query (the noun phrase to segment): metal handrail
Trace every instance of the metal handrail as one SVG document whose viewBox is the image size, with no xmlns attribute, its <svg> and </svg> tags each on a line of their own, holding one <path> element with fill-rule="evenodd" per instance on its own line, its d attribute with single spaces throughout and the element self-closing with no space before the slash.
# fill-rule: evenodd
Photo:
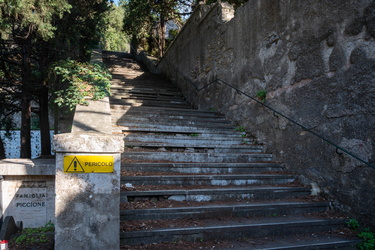
<svg viewBox="0 0 375 250">
<path fill-rule="evenodd" d="M 251 99 L 261 105 L 271 110 L 276 117 L 280 116 L 286 119 L 292 123 L 300 127 L 305 131 L 310 133 L 331 145 L 335 147 L 338 154 L 342 154 L 339 150 L 354 158 L 358 160 L 366 165 L 375 169 L 375 166 L 364 160 L 359 157 L 351 152 L 341 147 L 330 140 L 315 132 L 301 124 L 297 122 L 278 111 L 269 106 L 255 98 L 244 92 L 235 86 L 232 85 L 221 79 L 217 78 L 200 88 L 192 81 L 187 77 L 180 72 L 175 68 L 175 72 L 182 76 L 185 80 L 191 84 L 197 92 L 199 92 L 204 89 L 215 83 L 221 84 L 219 83 L 221 83 L 233 89 L 238 93 L 243 95 Z M 166 63 L 167 64 L 169 68 L 170 67 L 170 63 Z"/>
</svg>

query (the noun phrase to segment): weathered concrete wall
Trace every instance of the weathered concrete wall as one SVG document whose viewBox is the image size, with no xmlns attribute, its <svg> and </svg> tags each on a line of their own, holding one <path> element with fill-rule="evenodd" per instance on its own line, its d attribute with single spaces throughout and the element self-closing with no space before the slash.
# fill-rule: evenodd
<svg viewBox="0 0 375 250">
<path fill-rule="evenodd" d="M 342 146 L 374 165 L 375 111 L 375 1 L 371 0 L 314 1 L 292 0 L 253 0 L 238 9 L 233 20 L 230 6 L 224 4 L 215 6 L 209 9 L 205 6 L 197 9 L 158 65 L 158 70 L 177 83 L 192 104 L 206 109 L 215 108 L 256 135 L 259 141 L 267 146 L 267 151 L 272 152 L 278 161 L 285 162 L 287 168 L 302 174 L 310 182 L 315 182 L 321 190 L 333 199 L 335 206 L 375 226 L 375 197 L 372 192 L 375 182 L 375 170 L 345 155 L 335 154 L 335 148 L 301 129 L 282 117 L 277 118 L 270 111 L 225 85 L 214 83 L 199 92 L 195 87 L 201 88 L 218 77 L 254 97 L 259 90 L 267 90 L 266 104 L 296 121 Z"/>
<path fill-rule="evenodd" d="M 24 227 L 41 227 L 46 225 L 50 220 L 53 224 L 55 220 L 54 214 L 55 190 L 55 161 L 52 159 L 40 159 L 36 160 L 22 159 L 6 159 L 0 161 L 0 173 L 1 179 L 0 184 L 1 198 L 0 200 L 2 217 L 13 216 L 16 221 L 22 221 Z"/>
<path fill-rule="evenodd" d="M 112 130 L 109 97 L 96 101 L 88 100 L 89 106 L 78 105 L 75 110 L 71 133 L 60 134 L 54 136 L 54 149 L 56 154 L 55 199 L 55 249 L 120 249 L 120 216 L 119 212 L 120 200 L 120 188 L 121 154 L 124 148 L 123 136 L 112 135 Z M 92 61 L 102 61 L 100 51 L 93 53 Z"/>
<path fill-rule="evenodd" d="M 120 216 L 119 212 L 120 200 L 120 191 L 121 153 L 124 147 L 123 136 L 112 135 L 112 131 L 109 98 L 96 101 L 88 100 L 89 106 L 77 106 L 73 122 L 72 133 L 54 135 L 54 148 L 56 153 L 55 204 L 55 249 L 120 249 Z M 84 159 L 97 166 L 93 172 L 85 170 L 87 165 L 79 159 Z M 100 172 L 104 163 L 111 164 L 112 168 L 104 172 Z M 70 171 L 65 167 L 74 164 Z M 73 160 L 65 161 L 70 157 L 74 157 Z"/>
</svg>

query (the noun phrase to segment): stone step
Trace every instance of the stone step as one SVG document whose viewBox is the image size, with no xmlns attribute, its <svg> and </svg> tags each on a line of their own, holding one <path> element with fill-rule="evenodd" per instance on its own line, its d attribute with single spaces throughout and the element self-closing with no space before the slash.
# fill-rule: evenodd
<svg viewBox="0 0 375 250">
<path fill-rule="evenodd" d="M 198 112 L 194 109 L 172 109 L 172 108 L 166 111 L 160 109 L 155 107 L 146 107 L 140 106 L 138 107 L 133 107 L 126 110 L 120 109 L 112 109 L 111 115 L 115 117 L 121 117 L 125 116 L 131 119 L 139 119 L 156 118 L 160 118 L 169 117 L 170 119 L 189 120 L 203 120 L 201 119 L 212 121 L 218 121 L 230 123 L 225 117 L 219 114 L 214 114 L 202 112 Z M 178 110 L 182 110 L 179 113 Z M 192 112 L 187 112 L 190 110 Z M 113 106 L 116 107 L 118 106 Z"/>
<path fill-rule="evenodd" d="M 311 233 L 308 235 L 293 235 L 275 238 L 271 241 L 267 239 L 260 239 L 256 241 L 251 242 L 251 245 L 243 244 L 234 244 L 234 249 L 239 250 L 257 249 L 258 250 L 279 250 L 300 249 L 307 250 L 332 249 L 349 250 L 353 250 L 357 249 L 356 245 L 362 242 L 356 238 L 350 237 L 340 236 L 328 233 L 329 234 L 317 234 Z"/>
<path fill-rule="evenodd" d="M 145 94 L 141 93 L 142 94 L 135 93 L 112 93 L 111 98 L 111 100 L 116 100 L 123 99 L 121 100 L 145 101 L 149 101 L 168 102 L 177 102 L 186 103 L 186 102 L 183 98 L 174 96 L 166 95 Z"/>
<path fill-rule="evenodd" d="M 112 121 L 129 121 L 141 123 L 154 122 L 163 121 L 167 120 L 173 122 L 186 121 L 192 123 L 215 123 L 231 125 L 229 121 L 224 118 L 214 117 L 199 117 L 178 115 L 162 114 L 157 114 L 157 113 L 146 115 L 136 114 L 134 115 L 130 114 L 126 114 L 124 115 L 122 111 L 120 115 L 115 113 L 111 115 L 112 119 Z"/>
<path fill-rule="evenodd" d="M 254 143 L 254 139 L 250 138 L 240 137 L 233 137 L 217 134 L 216 135 L 212 134 L 209 136 L 205 136 L 205 134 L 180 134 L 174 135 L 151 133 L 153 134 L 130 134 L 124 135 L 125 139 L 125 142 L 164 142 L 169 143 L 173 142 L 174 143 L 198 143 L 203 144 L 226 145 L 235 145 L 242 144 L 247 143 L 245 144 L 250 144 Z M 213 140 L 212 135 L 216 138 Z"/>
<path fill-rule="evenodd" d="M 231 153 L 196 153 L 174 152 L 126 152 L 122 154 L 124 158 L 127 158 L 135 160 L 154 161 L 160 161 L 183 162 L 215 162 L 219 163 L 226 162 L 240 162 L 244 163 L 251 162 L 263 162 L 272 161 L 272 154 L 246 153 L 237 153 L 239 154 Z"/>
<path fill-rule="evenodd" d="M 184 138 L 192 138 L 194 139 L 196 137 L 200 139 L 205 140 L 212 139 L 213 137 L 218 138 L 219 141 L 227 140 L 230 141 L 234 141 L 243 142 L 244 139 L 249 140 L 250 143 L 256 142 L 253 139 L 246 137 L 246 135 L 242 133 L 219 133 L 223 131 L 209 131 L 202 133 L 179 132 L 158 132 L 136 131 L 124 131 L 121 133 L 125 136 L 129 136 L 140 137 L 149 135 L 151 136 L 155 136 L 155 138 L 159 138 L 158 136 L 162 137 L 179 138 L 183 139 Z"/>
<path fill-rule="evenodd" d="M 182 186 L 195 185 L 202 185 L 202 188 L 206 188 L 203 186 L 225 186 L 232 185 L 236 186 L 249 185 L 277 185 L 290 183 L 296 180 L 296 176 L 292 175 L 282 174 L 275 175 L 269 174 L 244 174 L 240 175 L 163 175 L 149 176 L 151 175 L 143 176 L 121 176 L 121 183 L 130 183 L 133 185 L 178 185 Z"/>
<path fill-rule="evenodd" d="M 163 81 L 158 81 L 152 82 L 145 80 L 141 81 L 137 81 L 130 79 L 116 79 L 110 83 L 112 83 L 112 85 L 111 89 L 118 90 L 120 90 L 126 88 L 135 88 L 144 89 L 142 88 L 151 89 L 155 89 L 153 88 L 160 89 L 170 89 L 178 92 L 174 86 L 171 86 L 171 84 L 167 82 Z"/>
<path fill-rule="evenodd" d="M 129 98 L 135 98 L 133 99 L 142 98 L 153 97 L 163 99 L 165 98 L 170 99 L 177 99 L 181 101 L 186 99 L 181 95 L 181 92 L 177 91 L 172 90 L 174 89 L 169 89 L 163 88 L 165 89 L 155 88 L 144 88 L 132 87 L 128 86 L 130 87 L 116 88 L 111 88 L 111 96 L 120 97 L 118 96 L 123 96 Z"/>
<path fill-rule="evenodd" d="M 121 210 L 121 221 L 146 220 L 167 220 L 188 218 L 197 219 L 216 218 L 224 216 L 228 218 L 237 217 L 258 217 L 294 215 L 299 215 L 313 213 L 319 213 L 328 211 L 330 202 L 299 202 L 277 201 L 271 201 L 269 202 L 250 202 L 241 204 L 235 203 L 236 204 L 220 203 L 216 205 L 209 205 L 181 207 L 162 208 L 142 209 Z"/>
<path fill-rule="evenodd" d="M 144 78 L 143 79 L 137 78 L 130 79 L 125 77 L 122 77 L 118 75 L 112 81 L 113 85 L 111 86 L 115 87 L 128 86 L 141 87 L 145 86 L 154 87 L 156 86 L 160 88 L 162 87 L 173 88 L 176 92 L 177 88 L 170 82 L 163 79 L 152 79 L 152 80 Z"/>
<path fill-rule="evenodd" d="M 132 78 L 134 79 L 127 79 L 123 77 L 119 77 L 112 80 L 112 87 L 115 88 L 128 87 L 128 86 L 132 87 L 136 87 L 143 88 L 143 87 L 158 88 L 162 89 L 163 88 L 169 88 L 175 90 L 173 91 L 178 91 L 178 90 L 174 85 L 167 81 L 160 80 L 150 81 L 146 79 Z"/>
<path fill-rule="evenodd" d="M 131 85 L 138 86 L 149 85 L 154 86 L 152 85 L 168 86 L 170 87 L 174 85 L 170 82 L 164 79 L 148 79 L 144 77 L 139 77 L 141 76 L 137 73 L 135 71 L 132 75 L 138 77 L 136 78 L 129 78 L 119 75 L 115 75 L 112 80 L 115 86 L 118 85 L 124 84 L 125 85 Z"/>
<path fill-rule="evenodd" d="M 157 81 L 153 83 L 151 82 L 147 82 L 146 80 L 140 81 L 135 81 L 131 79 L 117 79 L 114 81 L 112 81 L 111 89 L 115 90 L 130 89 L 138 88 L 139 89 L 153 89 L 162 90 L 167 89 L 176 92 L 181 92 L 172 85 L 161 81 Z"/>
<path fill-rule="evenodd" d="M 193 189 L 189 190 L 183 189 L 154 190 L 146 191 L 121 191 L 121 202 L 135 201 L 140 200 L 158 200 L 163 199 L 179 201 L 201 201 L 224 200 L 229 200 L 242 199 L 250 201 L 251 200 L 268 200 L 292 198 L 310 195 L 310 189 L 303 187 L 269 187 L 249 186 L 247 187 L 225 187 L 205 189 L 206 188 L 198 189 Z"/>
<path fill-rule="evenodd" d="M 334 249 L 347 250 L 357 250 L 356 246 L 362 242 L 356 238 L 329 233 L 309 233 L 302 235 L 293 235 L 273 237 L 253 238 L 249 238 L 249 237 L 231 240 L 227 240 L 217 239 L 209 241 L 203 241 L 203 245 L 200 241 L 192 242 L 171 242 L 167 243 L 165 242 L 158 244 L 157 243 L 139 246 L 145 249 L 212 249 L 219 249 L 223 250 L 227 249 L 244 250 L 287 250 L 291 249 L 306 250 Z M 137 246 L 132 246 L 126 245 L 124 249 L 130 249 Z M 209 248 L 205 248 L 205 246 L 209 246 Z"/>
<path fill-rule="evenodd" d="M 200 143 L 196 141 L 187 142 L 183 143 L 173 142 L 169 143 L 163 142 L 127 142 L 125 139 L 125 146 L 131 148 L 136 147 L 154 149 L 162 149 L 166 151 L 177 152 L 196 152 L 219 153 L 263 153 L 263 146 L 255 145 L 214 145 L 213 143 L 209 144 L 205 143 Z"/>
<path fill-rule="evenodd" d="M 224 116 L 216 112 L 212 111 L 208 111 L 192 109 L 177 109 L 172 107 L 168 108 L 165 108 L 161 109 L 157 107 L 145 107 L 141 106 L 137 107 L 133 107 L 125 106 L 121 105 L 111 104 L 111 113 L 114 112 L 122 112 L 122 113 L 126 112 L 125 115 L 130 115 L 141 114 L 142 116 L 147 114 L 148 115 L 180 115 L 189 116 L 212 117 L 224 117 Z"/>
<path fill-rule="evenodd" d="M 150 132 L 159 133 L 176 133 L 195 134 L 199 134 L 210 133 L 230 135 L 237 136 L 246 136 L 247 133 L 234 131 L 231 127 L 226 128 L 217 126 L 208 128 L 201 126 L 196 125 L 194 126 L 184 126 L 180 124 L 179 125 L 149 124 L 145 124 L 139 123 L 141 124 L 133 123 L 129 122 L 129 123 L 125 125 L 124 124 L 118 125 L 120 124 L 113 124 L 112 127 L 113 132 L 141 132 L 152 133 Z"/>
<path fill-rule="evenodd" d="M 188 126 L 193 127 L 202 127 L 213 128 L 213 129 L 217 128 L 221 128 L 228 129 L 232 131 L 236 131 L 234 126 L 227 122 L 223 122 L 217 121 L 215 122 L 207 120 L 203 121 L 198 120 L 176 119 L 172 119 L 168 117 L 160 118 L 159 119 L 155 118 L 141 119 L 142 120 L 134 119 L 127 119 L 127 116 L 125 116 L 120 119 L 111 119 L 115 124 L 123 126 L 135 126 L 152 127 L 152 128 L 160 126 L 162 127 L 167 126 L 173 126 L 177 127 L 180 126 L 184 127 Z"/>
<path fill-rule="evenodd" d="M 114 86 L 110 88 L 113 89 L 116 91 L 122 91 L 128 93 L 148 94 L 152 94 L 169 95 L 179 95 L 182 93 L 178 91 L 177 91 L 173 88 L 162 88 L 152 87 L 146 88 L 148 87 L 142 88 L 143 87 L 125 86 Z"/>
<path fill-rule="evenodd" d="M 271 237 L 301 234 L 316 233 L 335 230 L 343 228 L 346 221 L 341 219 L 330 219 L 308 218 L 292 216 L 287 217 L 254 219 L 242 220 L 241 223 L 235 222 L 226 224 L 218 222 L 212 222 L 212 225 L 183 228 L 170 228 L 125 232 L 121 232 L 121 245 L 130 245 L 147 244 L 165 242 L 173 242 L 184 241 L 193 242 L 202 240 L 229 239 Z"/>
<path fill-rule="evenodd" d="M 186 108 L 184 109 L 192 108 L 190 105 L 184 102 L 174 101 L 170 101 L 144 100 L 145 101 L 137 100 L 133 100 L 119 99 L 111 98 L 111 102 L 112 104 L 123 105 L 132 105 L 137 106 L 137 105 L 157 107 L 161 107 Z"/>
<path fill-rule="evenodd" d="M 133 100 L 131 99 L 138 100 L 148 100 L 167 101 L 183 101 L 184 99 L 179 96 L 175 95 L 165 95 L 155 94 L 135 93 L 130 93 L 116 92 L 112 92 L 112 97 L 118 99 L 128 99 Z"/>
<path fill-rule="evenodd" d="M 217 130 L 217 129 L 229 131 L 235 133 L 235 127 L 228 123 L 207 123 L 197 121 L 181 120 L 168 120 L 170 119 L 151 121 L 142 123 L 125 119 L 122 119 L 115 124 L 128 127 L 135 127 L 156 128 L 160 128 L 162 131 L 165 127 L 167 128 L 174 127 L 178 131 L 191 128 L 201 129 L 208 130 Z"/>
<path fill-rule="evenodd" d="M 141 96 L 142 98 L 149 97 L 157 97 L 157 99 L 166 99 L 170 100 L 170 99 L 182 101 L 185 100 L 181 95 L 181 93 L 179 92 L 170 91 L 166 90 L 150 90 L 132 89 L 126 90 L 128 89 L 116 89 L 111 95 L 115 97 L 119 97 L 123 96 L 128 98 L 139 99 Z"/>
<path fill-rule="evenodd" d="M 280 163 L 123 163 L 121 167 L 122 171 L 134 171 L 157 172 L 169 172 L 174 173 L 197 174 L 246 174 L 259 173 L 280 171 L 284 170 Z"/>
</svg>

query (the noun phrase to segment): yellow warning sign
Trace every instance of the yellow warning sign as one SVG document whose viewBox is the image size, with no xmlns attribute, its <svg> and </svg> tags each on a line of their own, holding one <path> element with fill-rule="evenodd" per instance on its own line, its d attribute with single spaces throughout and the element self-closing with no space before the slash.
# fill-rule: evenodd
<svg viewBox="0 0 375 250">
<path fill-rule="evenodd" d="M 112 173 L 114 170 L 114 156 L 99 155 L 101 156 L 95 155 L 96 156 L 90 155 L 65 155 L 64 158 L 64 172 L 67 173 Z"/>
</svg>

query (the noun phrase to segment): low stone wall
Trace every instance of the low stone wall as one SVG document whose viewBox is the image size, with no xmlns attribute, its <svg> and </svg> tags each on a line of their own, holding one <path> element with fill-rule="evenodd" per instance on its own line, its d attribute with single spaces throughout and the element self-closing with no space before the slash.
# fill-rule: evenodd
<svg viewBox="0 0 375 250">
<path fill-rule="evenodd" d="M 55 202 L 55 249 L 120 249 L 120 216 L 119 211 L 120 197 L 121 154 L 124 149 L 123 135 L 112 135 L 112 123 L 110 110 L 109 97 L 96 101 L 88 100 L 88 106 L 80 105 L 76 107 L 71 133 L 54 135 L 54 148 L 56 153 Z M 94 60 L 101 61 L 101 54 L 94 53 Z"/>
<path fill-rule="evenodd" d="M 264 143 L 268 152 L 274 153 L 276 160 L 284 162 L 289 170 L 300 173 L 307 183 L 314 182 L 324 194 L 328 195 L 333 201 L 334 206 L 371 225 L 375 225 L 375 196 L 371 195 L 375 179 L 375 170 L 345 154 L 337 154 L 333 147 L 243 95 L 239 92 L 223 83 L 211 82 L 216 79 L 221 79 L 249 95 L 256 97 L 258 91 L 263 90 L 267 92 L 265 104 L 357 155 L 374 166 L 375 130 L 375 105 L 375 0 L 314 1 L 288 0 L 253 0 L 238 8 L 233 18 L 234 10 L 227 4 L 217 4 L 209 8 L 202 6 L 196 10 L 159 63 L 157 70 L 164 74 L 181 88 L 184 94 L 193 105 L 205 109 L 215 109 L 223 113 L 236 124 L 243 126 L 250 132 L 254 134 L 260 143 Z"/>
</svg>

